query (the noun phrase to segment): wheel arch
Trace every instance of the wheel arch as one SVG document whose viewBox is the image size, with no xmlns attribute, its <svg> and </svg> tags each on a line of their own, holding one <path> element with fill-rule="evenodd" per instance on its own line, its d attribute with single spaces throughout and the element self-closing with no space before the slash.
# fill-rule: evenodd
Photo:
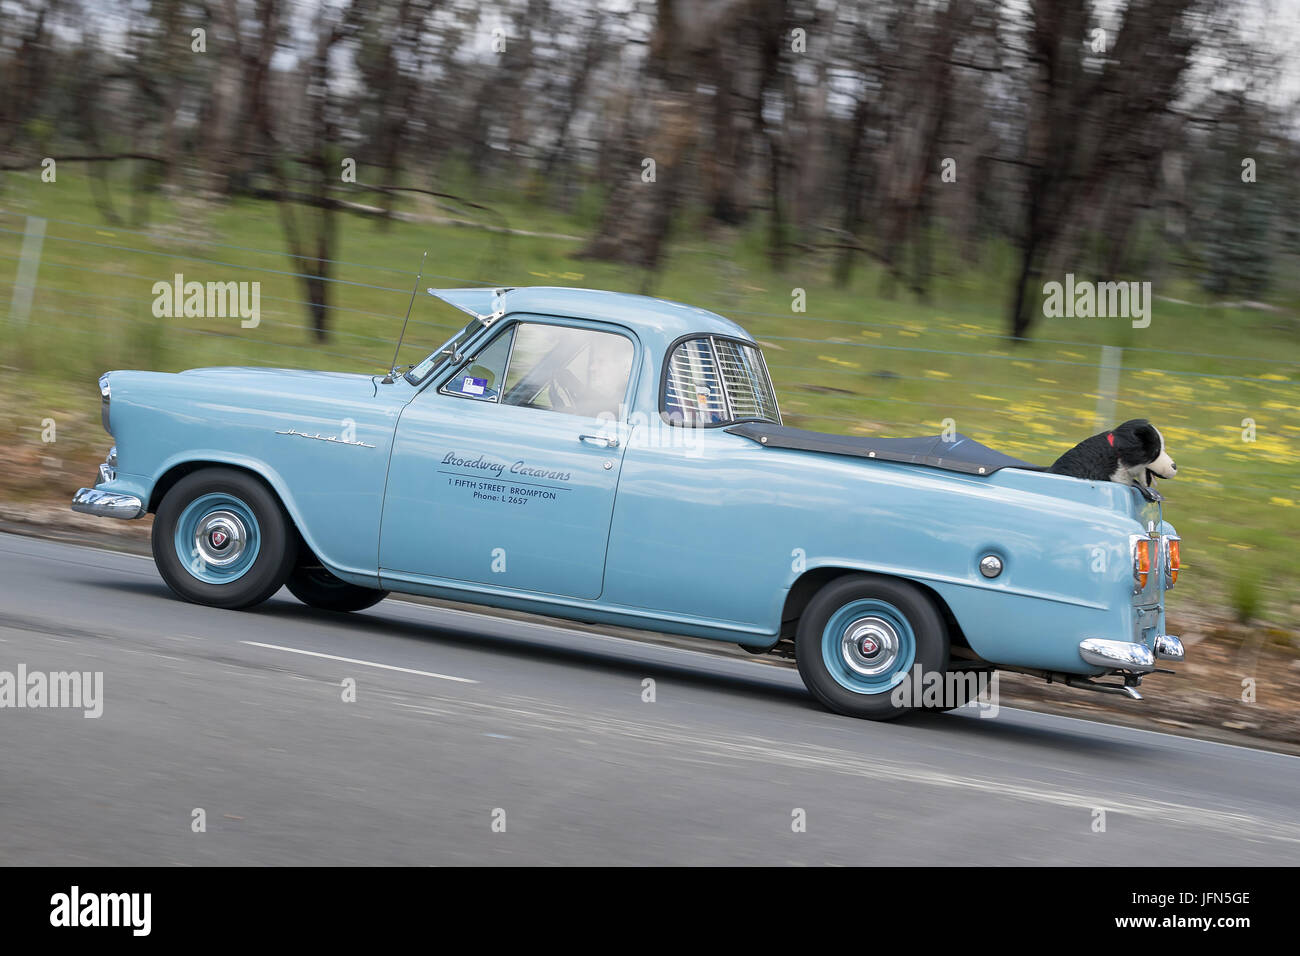
<svg viewBox="0 0 1300 956">
<path fill-rule="evenodd" d="M 267 488 L 285 512 L 291 530 L 297 538 L 299 545 L 315 554 L 315 549 L 304 533 L 302 521 L 279 482 L 260 468 L 251 463 L 229 460 L 217 457 L 194 457 L 171 463 L 155 479 L 149 498 L 147 509 L 148 513 L 155 513 L 167 493 L 181 480 L 189 475 L 207 468 L 224 468 L 244 473 L 256 479 Z"/>
<path fill-rule="evenodd" d="M 245 473 L 259 480 L 272 494 L 285 512 L 291 530 L 296 536 L 300 552 L 306 551 L 324 568 L 342 579 L 361 586 L 374 587 L 374 574 L 358 573 L 337 565 L 326 556 L 311 533 L 285 483 L 274 469 L 254 459 L 235 458 L 213 453 L 198 453 L 166 462 L 154 480 L 149 496 L 147 511 L 154 514 L 164 497 L 183 477 L 205 468 L 225 468 Z"/>
<path fill-rule="evenodd" d="M 260 470 L 247 464 L 214 458 L 192 458 L 173 463 L 166 467 L 155 479 L 150 493 L 147 508 L 148 513 L 156 513 L 164 497 L 180 480 L 188 475 L 206 468 L 225 468 L 246 473 L 257 479 L 266 486 L 289 515 L 293 519 L 284 497 L 279 488 Z"/>
<path fill-rule="evenodd" d="M 948 631 L 950 645 L 971 649 L 970 645 L 955 615 L 943 597 L 932 587 L 926 583 L 909 577 L 845 566 L 821 566 L 805 570 L 793 583 L 787 594 L 782 611 L 781 626 L 781 636 L 793 638 L 800 618 L 813 597 L 824 587 L 836 580 L 848 575 L 869 575 L 901 581 L 913 586 L 925 595 L 943 619 Z"/>
<path fill-rule="evenodd" d="M 283 586 L 295 560 L 300 538 L 293 520 L 275 486 L 255 470 L 224 461 L 192 460 L 165 470 L 149 490 L 151 509 L 157 517 L 151 530 L 151 547 L 156 565 L 165 582 L 180 598 L 207 606 L 241 610 L 260 605 Z M 234 520 L 253 545 L 246 558 L 243 549 L 230 557 L 230 574 L 223 567 L 208 568 L 201 559 L 197 565 L 191 564 L 189 555 L 199 556 L 197 542 L 193 553 L 187 550 L 196 526 L 185 522 L 202 519 L 204 512 L 193 512 L 196 502 L 212 498 L 222 499 L 215 516 L 224 507 L 235 513 L 222 520 Z M 216 469 L 210 478 L 204 472 Z"/>
</svg>

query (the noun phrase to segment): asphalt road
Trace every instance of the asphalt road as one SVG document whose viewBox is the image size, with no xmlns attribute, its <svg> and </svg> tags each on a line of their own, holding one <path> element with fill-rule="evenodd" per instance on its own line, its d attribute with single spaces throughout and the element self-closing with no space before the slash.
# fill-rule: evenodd
<svg viewBox="0 0 1300 956">
<path fill-rule="evenodd" d="M 306 609 L 285 592 L 255 612 L 218 611 L 174 600 L 147 558 L 0 534 L 0 670 L 103 672 L 103 715 L 95 720 L 69 709 L 0 709 L 0 863 L 80 865 L 361 864 L 1295 864 L 1300 862 L 1300 758 L 1006 708 L 993 720 L 959 712 L 885 725 L 827 714 L 806 694 L 793 672 L 752 661 L 391 599 L 357 616 L 336 616 Z M 206 832 L 191 830 L 197 808 L 205 813 Z M 645 679 L 654 680 L 655 702 L 642 700 Z M 356 700 L 343 700 L 347 678 L 355 680 Z M 799 809 L 807 829 L 794 831 Z"/>
</svg>

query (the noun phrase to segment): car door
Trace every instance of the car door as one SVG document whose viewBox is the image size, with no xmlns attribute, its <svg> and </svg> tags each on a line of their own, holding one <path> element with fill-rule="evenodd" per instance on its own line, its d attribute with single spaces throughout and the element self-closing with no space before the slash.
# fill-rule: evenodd
<svg viewBox="0 0 1300 956">
<path fill-rule="evenodd" d="M 626 330 L 595 324 L 526 316 L 509 322 L 454 368 L 420 392 L 403 411 L 396 430 L 384 506 L 380 547 L 381 578 L 436 582 L 460 582 L 585 599 L 600 597 L 609 530 L 624 452 L 631 432 L 625 413 L 638 344 Z"/>
</svg>

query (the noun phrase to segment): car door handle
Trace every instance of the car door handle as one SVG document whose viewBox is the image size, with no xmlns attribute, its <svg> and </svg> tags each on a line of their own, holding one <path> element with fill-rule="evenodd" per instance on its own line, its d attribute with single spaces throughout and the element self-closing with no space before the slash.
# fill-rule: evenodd
<svg viewBox="0 0 1300 956">
<path fill-rule="evenodd" d="M 607 448 L 617 448 L 619 444 L 619 439 L 610 437 L 585 434 L 579 435 L 579 440 L 586 443 L 596 445 Z"/>
</svg>

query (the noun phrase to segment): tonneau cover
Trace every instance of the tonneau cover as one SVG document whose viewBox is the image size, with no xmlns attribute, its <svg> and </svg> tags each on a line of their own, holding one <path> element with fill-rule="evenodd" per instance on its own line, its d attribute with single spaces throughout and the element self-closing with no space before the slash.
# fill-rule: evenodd
<svg viewBox="0 0 1300 956">
<path fill-rule="evenodd" d="M 966 474 L 987 475 L 1006 467 L 1039 471 L 1046 470 L 995 450 L 959 433 L 949 440 L 939 436 L 908 438 L 881 438 L 830 434 L 759 422 L 748 422 L 728 427 L 726 431 L 752 440 L 766 446 L 923 465 Z"/>
</svg>

